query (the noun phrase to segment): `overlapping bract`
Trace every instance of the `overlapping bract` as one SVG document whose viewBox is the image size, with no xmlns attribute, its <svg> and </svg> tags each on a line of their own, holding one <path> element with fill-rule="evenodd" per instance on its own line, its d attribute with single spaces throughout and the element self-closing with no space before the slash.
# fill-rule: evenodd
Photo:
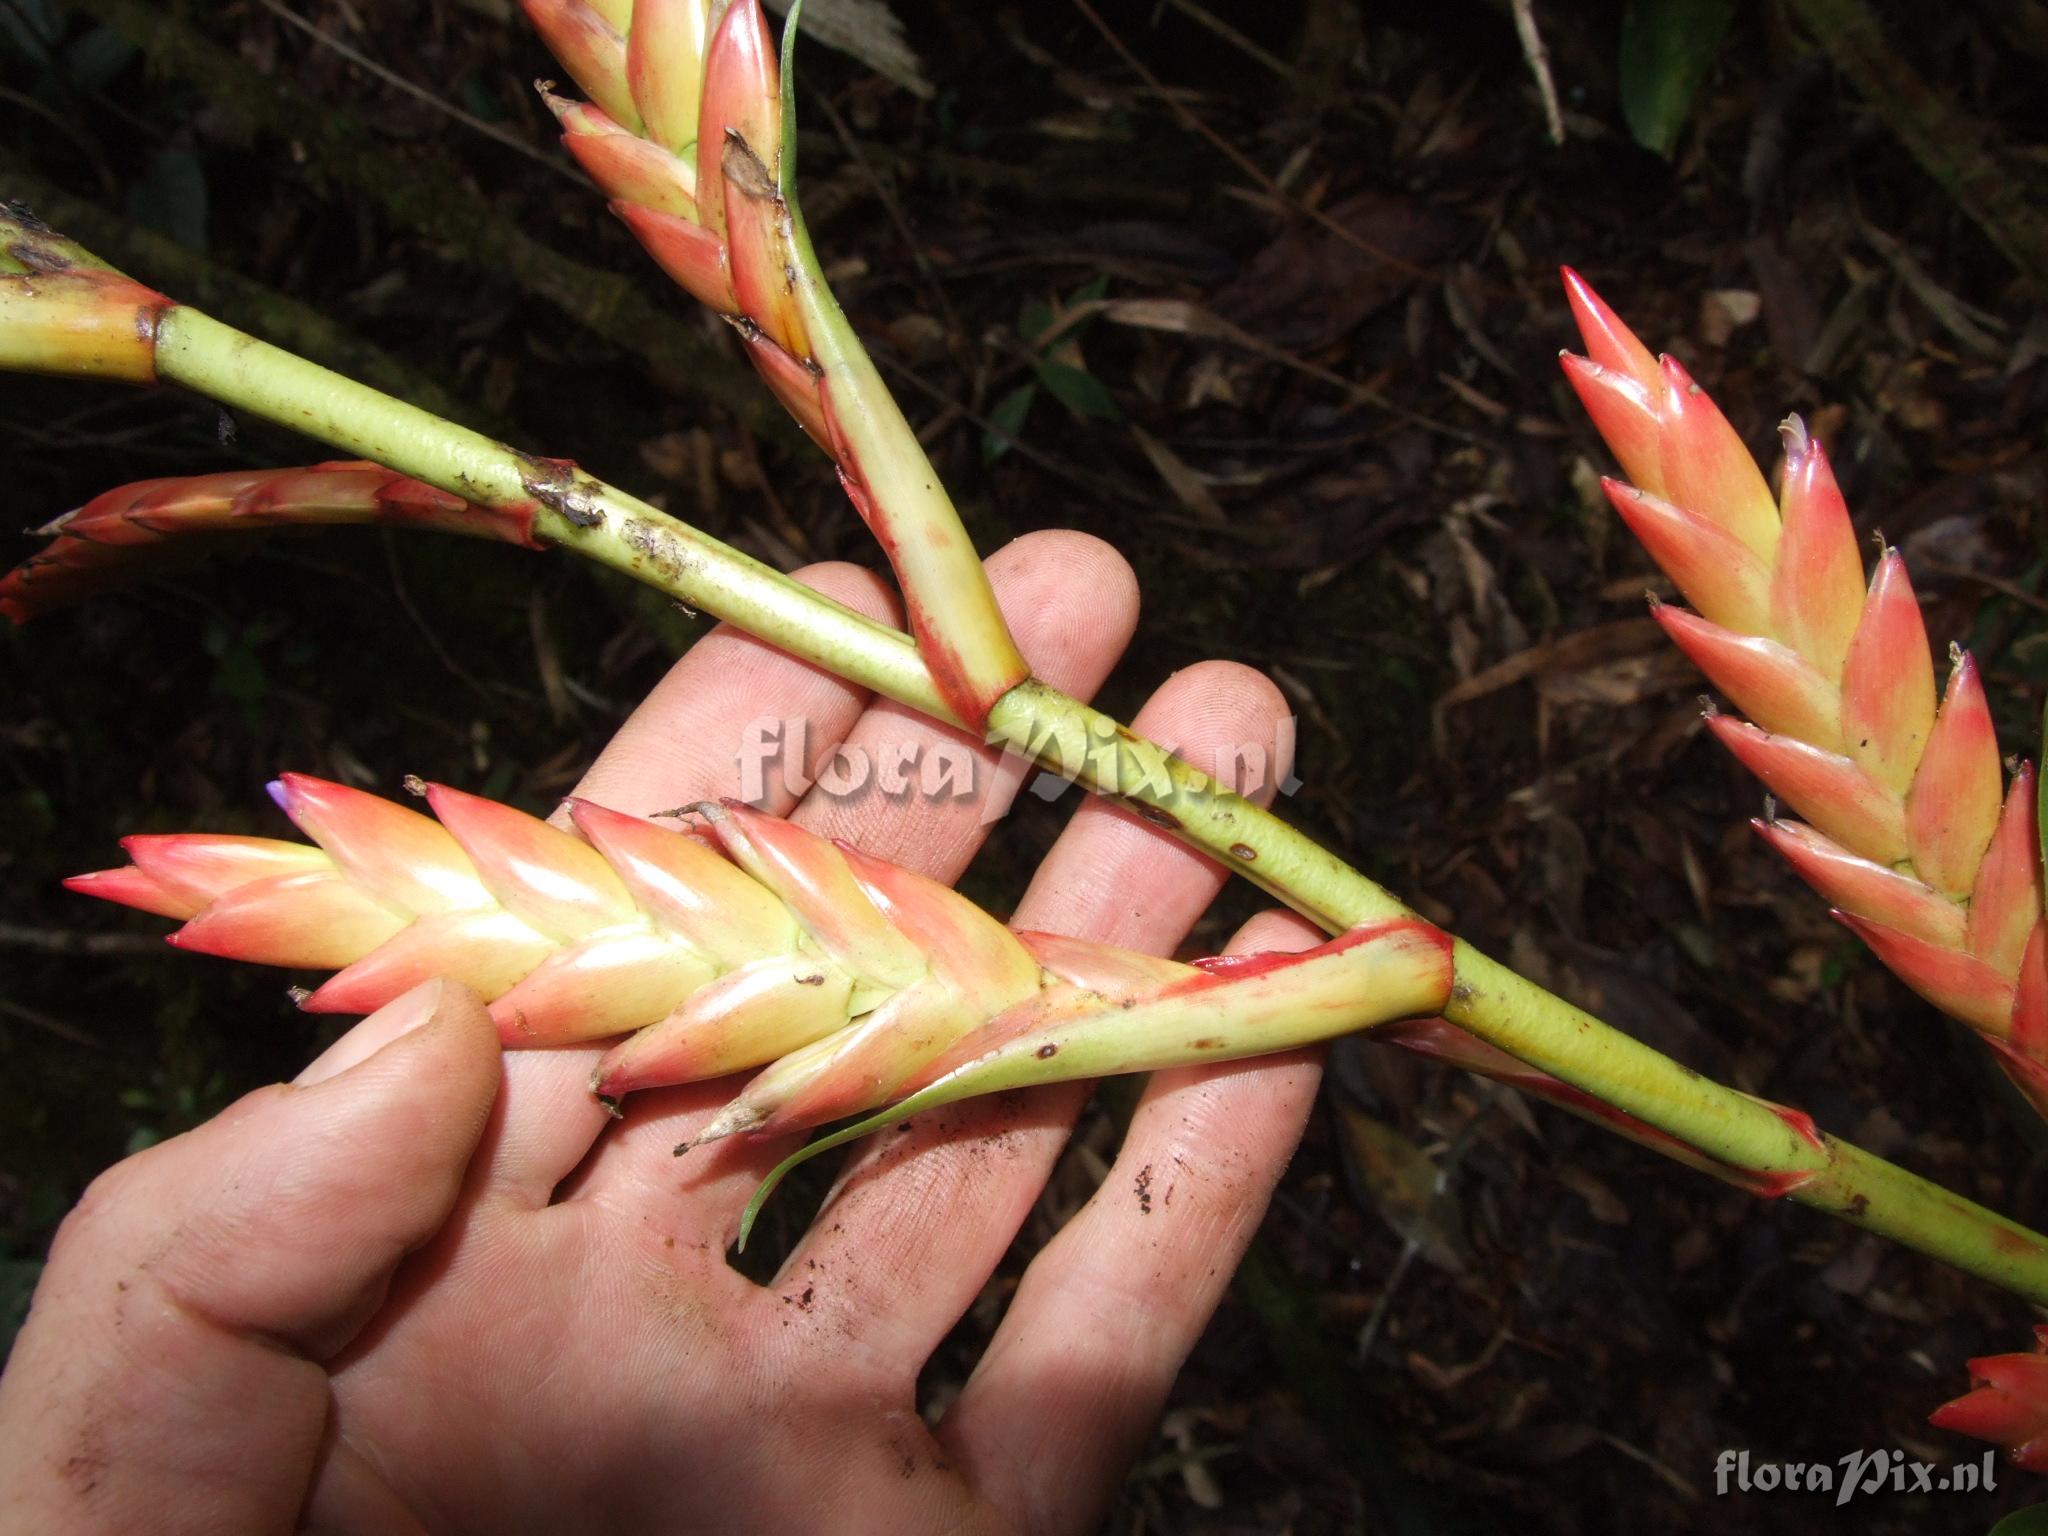
<svg viewBox="0 0 2048 1536">
<path fill-rule="evenodd" d="M 1758 820 L 1757 828 L 1890 968 L 1928 1001 L 1980 1031 L 2028 1098 L 2048 1113 L 2048 925 L 2044 925 L 2033 769 L 2022 764 L 2004 797 L 1998 747 L 1980 676 L 1970 656 L 1957 652 L 1939 702 L 1927 637 L 1902 558 L 1886 549 L 1866 587 L 1850 519 L 1823 449 L 1794 417 L 1784 425 L 1785 465 L 1779 498 L 1724 417 L 1673 358 L 1656 359 L 1575 272 L 1564 282 L 1589 355 L 1563 355 L 1564 371 L 1632 482 L 1603 481 L 1612 504 L 1697 612 L 1657 605 L 1658 623 L 1749 719 L 1710 715 L 1714 735 L 1805 821 Z"/>
<path fill-rule="evenodd" d="M 815 440 L 829 447 L 818 363 L 795 300 L 777 166 L 782 147 L 780 84 L 774 47 L 758 4 L 731 4 L 713 30 L 709 0 L 524 0 L 529 20 L 590 102 L 579 104 L 545 89 L 543 97 L 563 127 L 565 145 L 668 275 L 701 302 L 735 322 L 763 376 Z"/>
<path fill-rule="evenodd" d="M 2048 1473 L 2048 1325 L 2036 1325 L 2036 1351 L 1975 1358 L 1969 1362 L 1972 1391 L 1945 1404 L 1930 1415 L 1929 1423 L 2009 1447 L 2015 1464 L 2033 1473 Z"/>
<path fill-rule="evenodd" d="M 662 269 L 684 289 L 733 323 L 759 373 L 812 439 L 831 456 L 854 507 L 878 537 L 902 584 L 910 627 L 948 705 L 964 724 L 980 725 L 994 700 L 1028 675 L 989 590 L 978 557 L 924 452 L 830 295 L 788 200 L 783 96 L 777 54 L 758 0 L 523 0 L 527 16 L 589 102 L 543 93 L 563 128 L 565 145 Z"/>
<path fill-rule="evenodd" d="M 498 508 L 479 506 L 371 463 L 336 461 L 301 469 L 232 472 L 137 482 L 108 491 L 38 530 L 52 541 L 0 579 L 0 615 L 17 622 L 121 584 L 139 569 L 157 569 L 163 562 L 162 543 L 175 539 L 181 553 L 203 554 L 220 534 L 279 526 L 382 523 L 436 529 L 536 548 L 532 503 Z"/>
<path fill-rule="evenodd" d="M 555 1045 L 625 1036 L 600 1059 L 592 1086 L 607 1097 L 764 1066 L 704 1134 L 789 1132 L 881 1105 L 949 1074 L 977 1090 L 1262 1053 L 1443 1007 L 1451 985 L 1450 939 L 1419 919 L 1354 930 L 1313 951 L 1202 968 L 1050 935 L 1015 933 L 940 884 L 736 803 L 701 806 L 702 824 L 684 831 L 572 799 L 572 831 L 441 785 L 421 787 L 439 821 L 377 796 L 305 775 L 284 775 L 272 794 L 315 846 L 250 837 L 183 834 L 128 837 L 130 866 L 73 878 L 70 888 L 183 921 L 170 942 L 202 953 L 338 972 L 302 999 L 309 1011 L 367 1013 L 431 976 L 454 977 L 483 994 L 507 1046 Z"/>
</svg>

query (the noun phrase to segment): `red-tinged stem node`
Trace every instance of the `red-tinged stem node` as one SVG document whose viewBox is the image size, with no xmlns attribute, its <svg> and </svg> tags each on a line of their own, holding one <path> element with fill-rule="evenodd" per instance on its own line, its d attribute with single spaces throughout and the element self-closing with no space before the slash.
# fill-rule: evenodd
<svg viewBox="0 0 2048 1536">
<path fill-rule="evenodd" d="M 94 377 L 145 385 L 156 383 L 156 328 L 172 302 L 161 294 L 116 273 L 88 268 L 60 267 L 0 276 L 0 369 L 55 375 Z M 18 243 L 9 253 L 20 256 Z"/>
</svg>

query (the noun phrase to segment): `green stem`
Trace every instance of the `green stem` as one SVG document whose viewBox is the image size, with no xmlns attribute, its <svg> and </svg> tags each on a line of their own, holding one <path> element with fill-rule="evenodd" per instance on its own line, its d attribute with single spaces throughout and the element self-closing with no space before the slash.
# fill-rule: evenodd
<svg viewBox="0 0 2048 1536">
<path fill-rule="evenodd" d="M 258 340 L 187 306 L 169 310 L 157 328 L 158 377 L 483 504 L 537 503 L 536 533 L 718 616 L 791 652 L 955 725 L 909 637 L 859 615 L 763 564 L 566 463 L 530 456 Z"/>
<path fill-rule="evenodd" d="M 243 412 L 259 415 L 478 502 L 536 501 L 535 531 L 882 694 L 956 725 L 909 637 L 872 622 L 627 494 L 558 462 L 535 459 L 263 343 L 192 310 L 176 307 L 158 325 L 157 374 Z M 2048 1239 L 1835 1139 L 1809 1136 L 1782 1111 L 1702 1077 L 1534 985 L 1462 942 L 1456 949 L 1457 982 L 1446 1017 L 1476 1036 L 1806 1203 L 1888 1236 L 2037 1302 L 2048 1303 Z M 1297 830 L 1099 712 L 1034 680 L 1004 694 L 988 717 L 989 738 L 1128 806 L 1193 844 L 1332 931 L 1407 912 L 1397 899 Z"/>
</svg>

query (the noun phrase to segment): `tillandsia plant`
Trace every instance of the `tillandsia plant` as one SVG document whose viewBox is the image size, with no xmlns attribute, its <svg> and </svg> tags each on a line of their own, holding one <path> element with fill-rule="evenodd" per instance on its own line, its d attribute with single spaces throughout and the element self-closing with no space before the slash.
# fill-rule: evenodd
<svg viewBox="0 0 2048 1536">
<path fill-rule="evenodd" d="M 1614 508 L 1697 613 L 1652 601 L 1653 617 L 1749 721 L 1709 711 L 1707 724 L 1724 746 L 1806 822 L 1764 816 L 1752 825 L 1832 906 L 1834 915 L 1925 1000 L 1977 1031 L 2034 1110 L 2048 1115 L 2048 922 L 2043 919 L 2044 858 L 2034 766 L 2021 760 L 2004 787 L 1998 744 L 1979 670 L 1970 654 L 1956 649 L 1939 703 L 1925 625 L 1901 554 L 1884 547 L 1866 586 L 1851 519 L 1824 450 L 1795 415 L 1784 422 L 1781 490 L 1776 499 L 1734 430 L 1674 357 L 1656 358 L 1575 271 L 1563 277 L 1588 355 L 1563 354 L 1564 371 L 1632 482 L 1602 480 Z M 1972 1361 L 1974 1392 L 1939 1409 L 1933 1422 L 2007 1444 L 2029 1470 L 2048 1470 L 2040 1355 L 2011 1355 Z"/>
<path fill-rule="evenodd" d="M 352 456 L 303 470 L 158 481 L 112 491 L 50 525 L 51 544 L 0 585 L 0 607 L 17 620 L 99 588 L 185 538 L 297 522 L 418 526 L 587 555 L 889 698 L 982 736 L 1136 810 L 1323 926 L 1331 941 L 1301 954 L 1178 963 L 1006 928 L 942 886 L 734 803 L 701 805 L 687 825 L 662 826 L 581 800 L 553 825 L 446 787 L 421 787 L 438 818 L 300 774 L 280 779 L 276 798 L 314 845 L 192 834 L 129 838 L 130 866 L 78 878 L 75 888 L 181 921 L 181 947 L 338 973 L 302 999 L 311 1010 L 367 1011 L 428 976 L 458 977 L 487 997 L 507 1046 L 620 1037 L 598 1067 L 592 1091 L 614 1099 L 644 1087 L 754 1071 L 707 1134 L 764 1136 L 881 1109 L 809 1150 L 957 1097 L 1037 1083 L 1256 1054 L 1362 1029 L 1528 1090 L 1758 1195 L 1813 1205 L 2048 1305 L 2048 1239 L 1825 1133 L 1804 1113 L 1718 1085 L 1600 1022 L 1424 921 L 1332 853 L 1154 744 L 1029 675 L 951 501 L 826 284 L 797 202 L 791 18 L 778 53 L 756 0 L 526 0 L 526 12 L 589 102 L 545 92 L 571 152 L 667 274 L 729 321 L 767 384 L 831 461 L 902 585 L 909 635 L 865 619 L 565 461 L 521 452 L 291 356 L 113 270 L 17 208 L 0 223 L 0 366 L 186 389 L 303 432 Z M 2042 1095 L 2044 972 L 2039 865 L 2027 771 L 2004 801 L 1981 684 L 1963 659 L 1938 710 L 1917 607 L 1891 554 L 1868 589 L 1820 446 L 1791 429 L 1782 514 L 1740 440 L 1674 362 L 1658 363 L 1574 277 L 1567 281 L 1592 357 L 1567 367 L 1632 480 L 1614 500 L 1697 610 L 1658 618 L 1756 724 L 1717 717 L 1713 728 L 1806 821 L 1762 828 L 1913 988 L 1984 1033 L 2023 1089 Z M 1948 1408 L 1943 1422 L 2013 1442 L 2036 1437 L 2030 1412 Z M 1990 1390 L 2021 1396 L 2033 1372 L 1978 1362 Z"/>
<path fill-rule="evenodd" d="M 301 1000 L 310 1012 L 370 1013 L 434 976 L 460 980 L 486 998 L 507 1046 L 557 1045 L 629 1035 L 600 1059 L 590 1085 L 602 1097 L 714 1078 L 769 1064 L 695 1140 L 796 1131 L 945 1086 L 950 1097 L 1126 1070 L 1257 1055 L 1442 1006 L 1452 981 L 1448 938 L 1415 918 L 1364 926 L 1309 952 L 1189 966 L 1048 933 L 1013 933 L 947 887 L 734 801 L 701 806 L 701 837 L 572 799 L 572 832 L 442 785 L 420 787 L 439 820 L 336 783 L 290 774 L 272 786 L 278 804 L 318 845 L 192 833 L 127 838 L 132 865 L 70 880 L 70 888 L 185 921 L 170 941 L 203 954 L 338 973 Z"/>
<path fill-rule="evenodd" d="M 1633 483 L 1602 482 L 1616 510 L 1698 613 L 1655 603 L 1655 620 L 1749 720 L 1710 713 L 1708 727 L 1737 758 L 1806 822 L 1761 818 L 1754 825 L 1889 967 L 1932 1004 L 1981 1032 L 2019 1088 L 2040 1108 L 2048 1091 L 2048 925 L 2044 925 L 2034 769 L 2023 761 L 2004 792 L 1997 739 L 1977 665 L 1957 650 L 1939 706 L 1925 626 L 1900 553 L 1884 549 L 1866 588 L 1852 524 L 1825 452 L 1795 416 L 1784 423 L 1783 491 L 1776 500 L 1740 440 L 1675 358 L 1656 359 L 1574 272 L 1565 282 L 1590 356 L 1565 355 L 1564 369 Z"/>
</svg>

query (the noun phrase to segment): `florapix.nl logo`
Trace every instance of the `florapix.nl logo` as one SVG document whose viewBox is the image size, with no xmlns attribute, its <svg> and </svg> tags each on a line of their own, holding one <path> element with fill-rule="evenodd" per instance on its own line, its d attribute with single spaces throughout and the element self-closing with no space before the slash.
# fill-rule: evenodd
<svg viewBox="0 0 2048 1536">
<path fill-rule="evenodd" d="M 1721 1497 L 1735 1493 L 1782 1493 L 1827 1495 L 1840 1507 L 1857 1498 L 1889 1494 L 1982 1493 L 1997 1491 L 1995 1451 L 1985 1450 L 1981 1459 L 1945 1465 L 1914 1460 L 1897 1449 L 1852 1450 L 1831 1463 L 1765 1460 L 1754 1458 L 1749 1450 L 1723 1449 L 1715 1459 L 1714 1492 Z"/>
<path fill-rule="evenodd" d="M 1302 782 L 1291 774 L 1297 724 L 1292 716 L 1281 719 L 1269 741 L 1231 743 L 1188 756 L 1134 736 L 1093 712 L 1074 719 L 1035 723 L 1027 740 L 989 739 L 996 752 L 979 751 L 955 735 L 934 733 L 873 744 L 842 740 L 826 750 L 814 750 L 810 722 L 804 717 L 761 716 L 743 726 L 737 756 L 739 800 L 765 806 L 775 785 L 792 799 L 814 791 L 839 801 L 872 795 L 891 800 L 980 800 L 983 821 L 999 820 L 1027 779 L 1032 794 L 1051 802 L 1077 782 L 1107 796 L 1132 802 L 1140 814 L 1175 816 L 1185 802 L 1213 794 L 1216 787 L 1249 796 L 1270 784 L 1282 795 L 1293 794 Z M 1034 770 L 1034 762 L 1059 765 Z"/>
</svg>

